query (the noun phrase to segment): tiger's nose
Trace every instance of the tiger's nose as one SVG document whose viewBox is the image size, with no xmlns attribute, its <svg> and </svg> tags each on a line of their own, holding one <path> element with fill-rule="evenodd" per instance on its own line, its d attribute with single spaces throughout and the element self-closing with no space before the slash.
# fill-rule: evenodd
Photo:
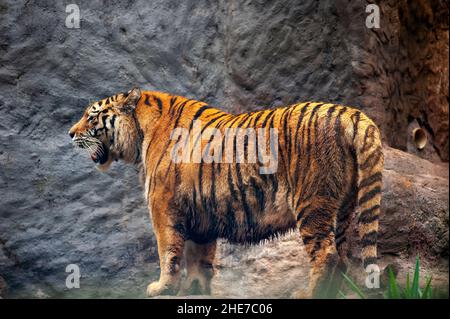
<svg viewBox="0 0 450 319">
<path fill-rule="evenodd" d="M 72 139 L 75 135 L 75 132 L 73 130 L 69 130 L 69 134 Z"/>
</svg>

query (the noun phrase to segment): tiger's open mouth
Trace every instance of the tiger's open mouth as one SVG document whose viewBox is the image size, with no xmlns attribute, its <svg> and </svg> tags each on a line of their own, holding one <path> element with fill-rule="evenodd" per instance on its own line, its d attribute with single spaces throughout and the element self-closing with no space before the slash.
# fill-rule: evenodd
<svg viewBox="0 0 450 319">
<path fill-rule="evenodd" d="M 107 162 L 109 157 L 109 151 L 107 146 L 102 142 L 96 139 L 95 141 L 93 140 L 89 140 L 82 138 L 76 138 L 75 140 L 74 138 L 74 143 L 79 147 L 88 151 L 93 162 L 97 164 L 101 165 Z"/>
<path fill-rule="evenodd" d="M 103 164 L 107 162 L 108 158 L 108 154 L 109 152 L 107 147 L 102 143 L 101 143 L 92 150 L 91 149 L 90 155 L 92 160 L 97 164 Z"/>
</svg>

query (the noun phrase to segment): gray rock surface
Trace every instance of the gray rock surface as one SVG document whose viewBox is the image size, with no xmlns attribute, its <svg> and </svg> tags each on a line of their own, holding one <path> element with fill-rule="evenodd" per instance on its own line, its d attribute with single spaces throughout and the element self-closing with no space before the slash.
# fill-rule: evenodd
<svg viewBox="0 0 450 319">
<path fill-rule="evenodd" d="M 377 115 L 383 104 L 372 103 L 373 91 L 363 91 L 354 66 L 361 66 L 367 55 L 368 30 L 364 27 L 366 1 L 263 1 L 151 1 L 115 1 L 113 7 L 101 1 L 78 1 L 81 12 L 81 29 L 70 29 L 65 26 L 65 4 L 47 0 L 37 2 L 2 0 L 0 4 L 0 196 L 0 278 L 0 294 L 10 297 L 144 297 L 145 285 L 158 277 L 156 246 L 135 169 L 118 163 L 106 175 L 96 171 L 89 159 L 71 145 L 67 132 L 89 102 L 137 86 L 179 94 L 202 100 L 234 112 L 249 111 L 302 100 L 320 100 L 354 105 Z M 286 295 L 296 277 L 304 281 L 307 265 L 299 255 L 303 267 L 295 268 L 296 253 L 291 252 L 292 242 L 269 243 L 267 253 L 262 246 L 243 249 L 221 245 L 220 253 L 230 265 L 217 265 L 223 270 L 215 283 L 217 293 L 235 295 L 242 291 L 251 295 L 251 289 L 240 289 L 246 285 L 254 288 L 259 275 L 269 270 L 277 281 L 289 283 L 267 292 L 277 297 Z M 432 205 L 424 204 L 420 220 L 448 230 L 448 211 L 441 210 L 444 200 L 437 194 Z M 79 265 L 82 274 L 81 289 L 68 290 L 65 286 L 66 266 L 73 263 Z M 429 259 L 448 261 L 448 256 L 442 256 L 442 247 L 448 246 L 448 240 L 442 239 L 436 247 L 431 240 L 418 238 L 419 243 L 432 244 Z M 272 261 L 290 257 L 284 264 L 271 268 Z M 402 240 L 394 249 L 396 255 L 405 248 Z M 269 275 L 264 282 L 264 289 L 272 287 Z M 433 237 L 433 231 L 423 227 L 424 235 Z M 447 224 L 442 227 L 440 218 L 447 213 Z M 365 79 L 379 76 L 362 72 Z M 257 295 L 265 294 L 265 290 L 259 286 Z M 417 198 L 426 201 L 429 193 Z M 228 285 L 232 278 L 239 286 Z M 426 209 L 433 210 L 430 218 L 426 213 Z M 405 201 L 405 210 L 412 202 Z M 376 116 L 377 121 L 384 121 L 383 117 Z M 404 118 L 409 114 L 398 112 Z"/>
</svg>

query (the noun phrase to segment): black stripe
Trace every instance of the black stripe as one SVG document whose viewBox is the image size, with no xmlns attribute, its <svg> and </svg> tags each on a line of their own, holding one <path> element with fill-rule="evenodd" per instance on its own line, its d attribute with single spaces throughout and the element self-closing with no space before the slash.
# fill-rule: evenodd
<svg viewBox="0 0 450 319">
<path fill-rule="evenodd" d="M 184 240 L 186 237 L 186 232 L 185 225 L 182 223 L 175 223 L 177 224 L 173 225 L 173 228 L 177 234 L 178 233 Z"/>
<path fill-rule="evenodd" d="M 260 127 L 265 128 L 267 124 L 267 123 L 271 118 L 277 110 L 276 109 L 272 109 L 269 113 L 265 118 L 263 121 L 262 126 Z"/>
<path fill-rule="evenodd" d="M 202 135 L 207 128 L 208 127 L 214 123 L 221 118 L 229 114 L 223 113 L 207 122 L 202 128 L 199 135 L 197 136 L 192 149 L 192 153 L 194 151 L 198 143 L 202 136 Z"/>
<path fill-rule="evenodd" d="M 367 140 L 368 140 L 369 136 L 369 133 L 371 138 L 373 137 L 375 127 L 372 125 L 371 125 L 367 127 L 365 132 L 363 144 L 362 151 L 360 152 L 364 152 L 367 151 L 370 147 L 371 146 Z"/>
<path fill-rule="evenodd" d="M 267 123 L 269 129 L 271 128 L 275 128 L 274 124 L 276 116 L 277 116 L 278 112 L 274 112 L 268 123 L 268 125 Z"/>
<path fill-rule="evenodd" d="M 231 196 L 235 201 L 238 200 L 236 191 L 234 186 L 232 173 L 232 169 L 231 164 L 229 167 L 227 180 Z"/>
<path fill-rule="evenodd" d="M 262 115 L 266 112 L 264 111 L 258 111 L 253 123 L 253 127 L 254 125 L 256 129 L 257 125 L 257 124 Z"/>
<path fill-rule="evenodd" d="M 151 105 L 149 101 L 149 95 L 145 95 L 144 105 L 145 104 L 149 106 Z"/>
<path fill-rule="evenodd" d="M 297 149 L 297 160 L 300 161 L 301 155 L 301 145 L 298 141 L 298 134 L 299 128 L 303 122 L 304 116 L 308 107 L 310 103 L 307 103 L 301 110 L 299 118 L 297 124 L 295 139 L 295 145 Z M 297 162 L 294 173 L 294 182 L 297 184 L 300 165 Z M 304 129 L 304 127 L 302 131 L 303 133 Z M 302 142 L 303 144 L 303 139 Z"/>
<path fill-rule="evenodd" d="M 369 224 L 377 220 L 378 220 L 379 216 L 377 211 L 380 209 L 380 205 L 377 204 L 372 207 L 365 210 L 360 213 L 359 219 L 359 223 L 365 224 Z"/>
<path fill-rule="evenodd" d="M 316 255 L 317 251 L 321 248 L 321 241 L 315 241 L 314 246 L 310 254 L 310 259 L 312 263 L 314 262 L 317 256 Z"/>
<path fill-rule="evenodd" d="M 341 223 L 347 220 L 348 217 L 351 213 L 350 206 L 354 205 L 355 196 L 357 192 L 355 188 L 353 186 L 350 191 L 346 196 L 343 201 L 341 206 L 339 208 L 337 215 L 337 223 Z"/>
<path fill-rule="evenodd" d="M 241 128 L 250 117 L 252 115 L 248 114 L 245 114 L 244 118 L 240 119 L 240 121 L 237 126 L 236 128 Z"/>
<path fill-rule="evenodd" d="M 264 190 L 260 187 L 262 186 L 258 185 L 255 179 L 256 178 L 251 177 L 249 181 L 250 181 L 250 186 L 252 187 L 254 194 L 255 197 L 259 207 L 259 211 L 261 211 L 262 212 L 265 206 L 265 197 Z"/>
<path fill-rule="evenodd" d="M 105 135 L 109 134 L 108 133 L 108 129 L 106 125 L 106 121 L 108 117 L 108 115 L 103 115 L 102 117 L 103 127 L 105 131 Z"/>
<path fill-rule="evenodd" d="M 333 234 L 333 226 L 331 225 L 326 225 L 326 229 L 325 229 L 321 231 L 317 231 L 314 233 L 314 237 L 315 241 L 314 246 L 311 252 L 310 251 L 311 259 L 313 262 L 316 258 L 316 254 L 317 252 L 321 247 L 322 242 L 329 237 L 332 232 Z"/>
<path fill-rule="evenodd" d="M 179 270 L 179 262 L 180 264 L 179 257 L 177 256 L 172 256 L 169 262 L 169 272 L 171 275 L 175 275 Z"/>
<path fill-rule="evenodd" d="M 379 187 L 375 187 L 375 188 L 368 192 L 364 194 L 365 195 L 361 197 L 358 204 L 360 206 L 364 204 L 366 202 L 370 200 L 376 196 L 377 195 L 381 193 L 381 188 Z"/>
<path fill-rule="evenodd" d="M 170 116 L 173 116 L 175 111 L 175 104 L 177 100 L 177 96 L 172 96 L 170 101 L 169 112 Z"/>
<path fill-rule="evenodd" d="M 350 191 L 347 194 L 339 208 L 337 214 L 337 227 L 335 240 L 337 247 L 347 240 L 346 239 L 345 233 L 350 224 L 349 219 L 349 215 L 353 212 L 356 200 L 355 198 L 357 193 L 357 169 L 356 154 L 352 151 L 353 163 L 352 178 Z"/>
<path fill-rule="evenodd" d="M 380 146 L 378 146 L 367 158 L 364 163 L 362 163 L 359 168 L 363 170 L 373 168 L 379 161 L 381 159 L 382 155 L 383 154 Z"/>
<path fill-rule="evenodd" d="M 336 235 L 335 242 L 337 247 L 338 246 L 339 246 L 345 242 L 346 242 L 346 238 L 345 236 L 343 237 Z M 342 235 L 344 234 L 343 232 Z"/>
<path fill-rule="evenodd" d="M 243 185 L 243 182 L 241 173 L 240 168 L 240 164 L 238 163 L 237 162 L 236 166 L 237 186 L 241 196 L 241 202 L 245 212 L 248 226 L 252 226 L 253 222 L 253 219 L 251 213 L 250 208 L 248 205 L 246 198 L 246 194 L 245 189 Z"/>
<path fill-rule="evenodd" d="M 254 228 L 254 223 L 252 213 L 249 206 L 247 202 L 246 193 L 243 183 L 240 167 L 240 163 L 236 163 L 235 167 L 236 171 L 237 181 L 237 187 L 241 197 L 241 203 L 243 207 L 246 217 L 246 223 L 248 231 L 249 229 L 253 230 Z"/>
<path fill-rule="evenodd" d="M 232 203 L 229 200 L 226 205 L 227 206 L 226 211 L 226 226 L 227 226 L 224 230 L 224 236 L 227 238 L 235 238 L 236 236 L 236 232 L 238 231 L 238 227 L 237 222 L 235 216 L 235 212 L 233 209 Z"/>
<path fill-rule="evenodd" d="M 191 121 L 189 128 L 189 132 L 191 131 L 194 124 L 194 121 L 198 119 L 205 111 L 211 108 L 207 105 L 203 105 L 198 109 L 194 115 L 192 120 Z M 187 102 L 186 100 L 185 104 Z"/>
<path fill-rule="evenodd" d="M 327 211 L 321 208 L 312 211 L 303 218 L 300 225 L 300 229 L 307 227 L 311 224 L 314 224 L 318 222 L 316 221 L 325 221 L 330 219 L 330 213 Z"/>
<path fill-rule="evenodd" d="M 211 171 L 210 184 L 211 182 L 210 189 L 210 210 L 212 214 L 215 214 L 217 210 L 216 192 L 216 188 L 215 181 L 216 183 L 215 168 L 214 163 L 212 163 Z"/>
<path fill-rule="evenodd" d="M 229 115 L 226 113 L 224 113 L 208 121 L 203 128 L 202 127 L 201 133 L 203 133 L 205 129 L 214 123 L 221 118 L 224 118 L 222 117 Z"/>
<path fill-rule="evenodd" d="M 273 126 L 273 120 L 276 114 L 277 109 L 272 109 L 264 120 L 261 128 L 265 128 L 264 129 L 266 133 L 266 129 L 268 125 L 269 127 L 269 134 L 265 136 L 266 138 L 264 145 L 265 149 L 266 152 L 267 150 L 267 140 L 269 140 L 269 149 L 270 147 L 270 128 L 272 124 Z M 262 174 L 264 180 L 266 180 L 266 174 Z M 259 162 L 259 149 L 258 147 L 258 164 Z M 272 176 L 270 177 L 273 181 L 273 174 L 269 174 Z M 275 194 L 273 194 L 273 199 L 275 196 Z M 274 180 L 272 184 L 276 183 L 275 182 Z M 278 185 L 276 185 L 276 188 L 278 188 Z"/>
<path fill-rule="evenodd" d="M 259 135 L 257 129 L 257 124 L 262 115 L 266 112 L 264 111 L 259 111 L 257 115 L 254 120 L 253 125 L 255 129 L 256 133 L 255 140 L 255 153 L 257 158 L 256 161 L 258 168 L 257 168 L 259 171 L 259 164 L 260 166 L 259 157 L 259 144 L 258 146 L 259 140 Z"/>
<path fill-rule="evenodd" d="M 308 204 L 308 205 L 302 208 L 298 214 L 296 220 L 299 221 L 300 221 L 300 220 L 303 216 L 306 210 L 307 209 L 309 208 L 311 204 Z"/>
<path fill-rule="evenodd" d="M 377 182 L 381 182 L 382 180 L 382 173 L 380 172 L 378 172 L 374 174 L 361 181 L 359 185 L 359 188 L 361 188 L 369 186 Z"/>
<path fill-rule="evenodd" d="M 272 202 L 275 202 L 277 191 L 278 193 L 278 180 L 275 174 L 269 174 L 269 178 L 271 182 L 272 196 Z M 264 174 L 260 176 L 267 176 Z"/>
<path fill-rule="evenodd" d="M 289 125 L 287 129 L 288 129 L 288 143 L 287 154 L 288 170 L 290 171 L 292 151 L 292 141 L 293 143 L 291 136 L 291 125 Z M 290 121 L 292 114 L 295 109 L 295 107 L 291 107 L 291 109 L 288 115 L 288 120 Z"/>
<path fill-rule="evenodd" d="M 220 176 L 221 169 L 223 164 L 224 156 L 223 152 L 224 136 L 222 135 L 221 143 L 222 143 L 220 148 L 219 163 L 217 163 L 217 171 Z M 221 132 L 220 130 L 223 124 L 224 125 L 227 121 L 228 123 L 229 119 L 228 117 L 232 115 L 228 114 L 227 113 L 227 117 L 222 119 L 217 123 L 216 128 L 217 129 Z"/>
<path fill-rule="evenodd" d="M 162 109 L 163 107 L 162 102 L 159 98 L 155 97 L 154 97 L 157 103 L 160 115 L 161 113 L 162 115 Z"/>
<path fill-rule="evenodd" d="M 300 112 L 300 115 L 297 124 L 295 138 L 295 145 L 298 145 L 298 132 L 301 125 L 303 121 L 304 116 L 308 107 L 309 107 L 310 103 L 306 103 L 302 108 Z"/>
<path fill-rule="evenodd" d="M 173 129 L 177 128 L 179 122 L 181 118 L 181 116 L 184 110 L 184 107 L 187 105 L 185 104 L 189 101 L 186 101 L 182 103 L 177 105 L 178 109 L 176 114 L 176 118 L 175 123 L 173 127 Z"/>
<path fill-rule="evenodd" d="M 114 128 L 115 124 L 116 116 L 115 113 L 111 118 L 110 122 L 111 128 Z"/>
<path fill-rule="evenodd" d="M 191 133 L 194 123 L 202 114 L 205 111 L 212 108 L 207 105 L 203 105 L 198 109 L 194 115 L 193 119 L 191 121 L 189 128 L 189 134 Z M 188 100 L 186 101 L 179 106 L 182 108 L 184 108 L 187 102 L 191 100 Z M 186 147 L 189 141 L 189 139 L 186 139 L 184 146 L 185 147 Z M 212 114 L 213 115 L 214 115 L 221 112 L 222 111 L 218 111 Z M 192 104 L 194 104 L 198 103 L 198 101 L 196 101 Z M 192 151 L 191 156 L 192 156 L 194 149 L 192 149 Z"/>
<path fill-rule="evenodd" d="M 358 126 L 361 114 L 361 112 L 357 111 L 356 112 L 354 116 L 355 116 L 355 117 L 353 129 L 354 133 L 353 131 L 353 141 L 355 144 L 356 135 L 357 137 Z"/>
<path fill-rule="evenodd" d="M 377 257 L 368 257 L 364 259 L 364 268 L 365 268 L 369 265 L 376 264 L 377 262 Z"/>
<path fill-rule="evenodd" d="M 361 239 L 361 243 L 362 247 L 364 247 L 376 245 L 377 241 L 377 236 L 378 232 L 376 231 L 371 231 L 367 233 L 363 235 L 363 236 Z"/>
<path fill-rule="evenodd" d="M 281 151 L 281 156 L 287 157 L 284 159 L 285 168 L 286 172 L 289 172 L 289 165 L 290 155 L 288 150 L 289 148 L 290 143 L 290 139 L 288 133 L 288 121 L 290 117 L 290 112 L 291 112 L 293 108 L 285 108 L 280 118 L 280 128 L 282 123 L 283 131 L 284 147 L 284 151 L 287 151 L 286 152 L 283 156 Z M 289 195 L 290 191 L 290 182 L 288 178 L 288 182 L 287 184 L 288 188 L 287 192 Z"/>
<path fill-rule="evenodd" d="M 314 236 L 301 236 L 301 237 L 303 241 L 304 245 L 306 245 L 314 239 Z"/>
<path fill-rule="evenodd" d="M 341 118 L 342 114 L 346 112 L 347 107 L 343 107 L 338 113 L 336 117 L 335 125 L 336 143 L 339 150 L 339 159 L 341 164 L 345 162 L 345 152 L 342 140 L 341 129 L 342 131 L 341 122 Z"/>
<path fill-rule="evenodd" d="M 236 128 L 238 129 L 242 128 L 247 121 L 247 120 L 251 118 L 251 116 L 252 115 L 248 114 L 242 119 L 241 119 Z M 237 148 L 236 141 L 236 135 L 235 137 L 234 146 L 234 150 L 236 157 L 236 159 L 241 157 L 240 156 L 240 155 Z M 247 149 L 248 144 L 247 146 L 245 143 L 245 139 L 244 142 L 244 162 L 245 160 L 245 156 Z"/>
<path fill-rule="evenodd" d="M 234 123 L 238 120 L 241 115 L 235 115 L 237 116 L 233 116 L 229 119 L 227 119 L 223 125 L 225 126 L 223 127 L 231 128 Z M 225 149 L 226 143 L 225 143 L 227 139 L 228 133 L 223 137 L 222 142 L 222 157 L 225 153 Z"/>
<path fill-rule="evenodd" d="M 325 126 L 328 130 L 329 128 L 329 127 L 332 117 L 333 112 L 334 112 L 337 107 L 337 105 L 332 105 L 327 111 L 326 125 Z"/>
<path fill-rule="evenodd" d="M 304 174 L 302 174 L 302 181 L 301 185 L 305 185 L 306 176 L 308 175 L 310 165 L 311 161 L 311 155 L 312 157 L 311 150 L 312 145 L 311 136 L 311 126 L 315 115 L 318 110 L 323 104 L 319 104 L 315 106 L 314 107 L 310 115 L 307 126 L 307 135 L 306 156 L 306 162 L 305 167 Z M 304 190 L 306 190 L 306 186 L 302 191 L 300 197 L 303 197 Z"/>
</svg>

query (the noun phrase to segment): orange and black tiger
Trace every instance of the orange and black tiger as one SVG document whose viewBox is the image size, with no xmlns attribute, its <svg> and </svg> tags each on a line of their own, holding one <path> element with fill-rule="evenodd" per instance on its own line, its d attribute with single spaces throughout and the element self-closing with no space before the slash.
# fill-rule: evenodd
<svg viewBox="0 0 450 319">
<path fill-rule="evenodd" d="M 147 289 L 148 295 L 196 293 L 210 293 L 210 284 L 214 271 L 216 240 L 222 237 L 234 243 L 255 243 L 298 227 L 311 262 L 310 284 L 307 290 L 294 292 L 294 297 L 329 297 L 335 295 L 340 272 L 345 268 L 347 252 L 346 244 L 352 219 L 357 216 L 362 250 L 361 256 L 364 266 L 376 263 L 378 222 L 381 196 L 383 157 L 379 130 L 375 124 L 359 110 L 340 105 L 324 103 L 301 103 L 286 107 L 233 115 L 198 101 L 158 92 L 142 91 L 136 88 L 89 105 L 80 121 L 69 130 L 70 136 L 78 146 L 90 150 L 91 157 L 101 170 L 107 169 L 113 160 L 121 160 L 142 166 L 145 193 L 157 241 L 161 272 L 159 281 L 151 283 Z M 181 262 L 184 255 L 186 259 L 187 276 L 181 284 Z M 244 130 L 244 137 L 227 134 L 234 129 Z M 200 160 L 195 158 L 194 150 L 200 150 Z M 272 155 L 264 160 L 263 150 Z M 227 153 L 240 151 L 244 156 Z M 260 169 L 272 167 L 267 173 Z"/>
</svg>

